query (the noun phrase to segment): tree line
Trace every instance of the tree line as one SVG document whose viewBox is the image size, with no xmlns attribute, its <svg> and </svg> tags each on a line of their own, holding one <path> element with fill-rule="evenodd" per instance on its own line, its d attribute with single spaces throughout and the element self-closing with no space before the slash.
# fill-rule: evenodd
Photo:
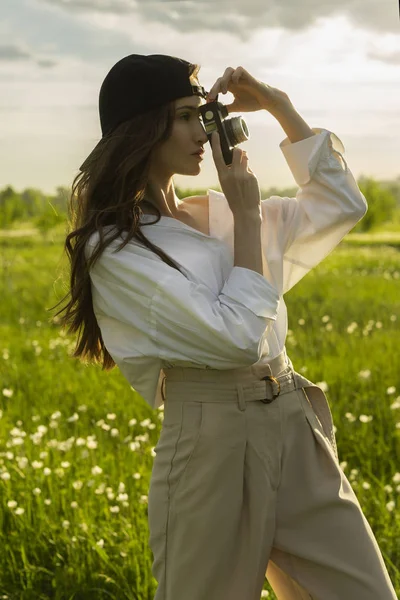
<svg viewBox="0 0 400 600">
<path fill-rule="evenodd" d="M 71 192 L 70 188 L 58 186 L 55 195 L 47 195 L 35 188 L 28 188 L 21 192 L 17 192 L 10 186 L 6 186 L 0 193 L 0 229 L 6 229 L 17 226 L 21 223 L 30 223 L 44 233 L 68 219 L 68 202 Z M 398 224 L 400 230 L 400 175 L 396 180 L 386 181 L 378 181 L 370 177 L 361 176 L 357 182 L 368 203 L 369 210 L 353 231 L 364 232 L 389 224 Z M 298 187 L 280 189 L 275 187 L 266 189 L 261 189 L 261 198 L 267 198 L 273 195 L 284 197 L 295 197 Z M 196 195 L 203 195 L 207 193 L 207 188 L 185 189 L 175 186 L 176 194 L 180 198 Z M 209 186 L 216 190 L 221 191 L 220 186 Z"/>
</svg>

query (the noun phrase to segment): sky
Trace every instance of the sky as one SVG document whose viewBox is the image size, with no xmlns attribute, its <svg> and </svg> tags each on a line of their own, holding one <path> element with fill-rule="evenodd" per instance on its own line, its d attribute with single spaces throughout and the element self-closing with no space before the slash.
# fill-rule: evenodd
<svg viewBox="0 0 400 600">
<path fill-rule="evenodd" d="M 47 194 L 55 194 L 58 186 L 70 187 L 83 161 L 102 136 L 97 106 L 100 87 L 111 66 L 129 54 L 169 54 L 200 65 L 199 82 L 208 90 L 228 67 L 242 66 L 257 79 L 287 93 L 296 109 L 311 127 L 321 127 L 334 132 L 344 144 L 347 164 L 355 177 L 370 176 L 382 181 L 400 177 L 400 53 L 399 10 L 396 0 L 293 0 L 178 0 L 0 0 L 0 189 L 11 184 L 17 192 L 31 186 Z M 241 114 L 248 126 L 250 138 L 239 146 L 247 151 L 250 165 L 262 188 L 297 186 L 278 144 L 286 137 L 279 123 L 266 111 Z M 210 147 L 208 143 L 200 174 L 195 177 L 175 175 L 174 180 L 178 187 L 211 188 L 220 185 Z M 234 100 L 229 93 L 218 98 L 227 105 Z"/>
</svg>

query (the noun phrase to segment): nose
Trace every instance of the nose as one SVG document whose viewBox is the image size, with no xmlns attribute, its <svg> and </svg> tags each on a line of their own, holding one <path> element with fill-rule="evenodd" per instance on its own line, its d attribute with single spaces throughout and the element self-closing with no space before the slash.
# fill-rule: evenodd
<svg viewBox="0 0 400 600">
<path fill-rule="evenodd" d="M 200 132 L 197 137 L 197 143 L 198 145 L 202 144 L 201 145 L 205 144 L 208 140 L 207 134 L 204 127 L 202 122 L 199 119 L 199 124 Z"/>
</svg>

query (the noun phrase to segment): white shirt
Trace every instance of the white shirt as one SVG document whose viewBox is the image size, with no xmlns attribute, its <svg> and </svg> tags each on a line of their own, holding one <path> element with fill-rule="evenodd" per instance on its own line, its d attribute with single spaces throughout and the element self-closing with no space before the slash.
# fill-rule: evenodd
<svg viewBox="0 0 400 600">
<path fill-rule="evenodd" d="M 162 249 L 179 265 L 183 274 L 163 262 L 159 256 L 132 239 L 120 252 L 112 253 L 121 242 L 120 237 L 108 246 L 90 271 L 94 312 L 98 322 L 106 348 L 130 384 L 152 408 L 157 408 L 162 405 L 161 387 L 165 366 L 225 369 L 239 368 L 272 360 L 284 349 L 287 332 L 287 310 L 282 295 L 294 286 L 304 275 L 325 258 L 367 211 L 367 203 L 342 155 L 344 149 L 339 139 L 328 130 L 314 128 L 316 135 L 292 144 L 287 137 L 279 146 L 299 187 L 295 198 L 271 197 L 262 201 L 262 234 L 263 260 L 267 259 L 270 273 L 268 277 L 246 268 L 234 266 L 233 214 L 223 193 L 209 189 L 209 236 L 176 219 L 162 216 L 157 224 L 143 226 L 143 232 L 150 241 Z M 98 240 L 100 235 L 96 231 L 87 242 L 86 257 Z M 141 222 L 152 222 L 157 217 L 143 214 Z"/>
</svg>

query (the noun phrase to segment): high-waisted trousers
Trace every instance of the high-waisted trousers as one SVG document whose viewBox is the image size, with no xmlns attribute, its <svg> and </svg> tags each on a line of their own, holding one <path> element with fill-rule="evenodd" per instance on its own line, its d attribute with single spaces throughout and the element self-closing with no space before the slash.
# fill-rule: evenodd
<svg viewBox="0 0 400 600">
<path fill-rule="evenodd" d="M 266 576 L 279 600 L 396 600 L 396 595 L 375 537 L 356 496 L 339 463 L 330 408 L 323 390 L 294 371 L 291 361 L 284 352 L 268 364 L 230 370 L 183 368 L 165 369 L 165 399 L 162 429 L 156 446 L 148 498 L 149 545 L 153 555 L 152 573 L 158 584 L 155 600 L 260 600 Z"/>
</svg>

